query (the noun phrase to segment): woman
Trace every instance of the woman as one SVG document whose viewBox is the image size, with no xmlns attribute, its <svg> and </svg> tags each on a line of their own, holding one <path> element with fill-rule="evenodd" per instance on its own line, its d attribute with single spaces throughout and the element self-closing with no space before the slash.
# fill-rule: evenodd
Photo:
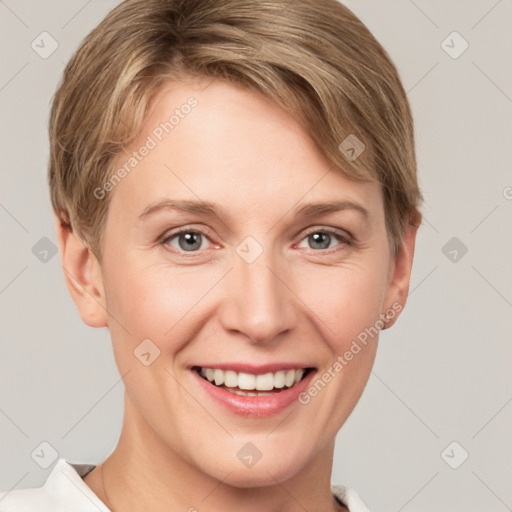
<svg viewBox="0 0 512 512">
<path fill-rule="evenodd" d="M 417 182 L 411 113 L 396 70 L 379 43 L 353 14 L 335 0 L 277 1 L 243 0 L 129 0 L 119 5 L 89 34 L 71 60 L 54 99 L 51 113 L 49 181 L 66 283 L 83 321 L 91 327 L 109 327 L 117 366 L 126 386 L 124 420 L 118 445 L 108 458 L 97 466 L 59 460 L 43 488 L 11 491 L 0 498 L 3 512 L 26 510 L 122 511 L 159 510 L 218 511 L 366 511 L 365 506 L 354 490 L 330 484 L 335 437 L 361 396 L 373 365 L 380 330 L 392 326 L 406 303 L 421 197 Z"/>
</svg>

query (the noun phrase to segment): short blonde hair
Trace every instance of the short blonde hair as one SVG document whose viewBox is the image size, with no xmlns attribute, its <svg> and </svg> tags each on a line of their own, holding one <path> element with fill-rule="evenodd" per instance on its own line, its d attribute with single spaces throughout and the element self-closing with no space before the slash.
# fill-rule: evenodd
<svg viewBox="0 0 512 512">
<path fill-rule="evenodd" d="M 388 235 L 393 255 L 399 248 L 407 225 L 420 223 L 422 195 L 418 186 L 412 117 L 406 95 L 395 67 L 386 52 L 362 22 L 347 8 L 335 0 L 126 0 L 115 8 L 84 40 L 68 64 L 53 100 L 50 118 L 50 157 L 48 173 L 52 206 L 61 222 L 72 226 L 101 261 L 102 236 L 110 197 L 98 198 L 94 191 L 112 176 L 114 159 L 138 134 L 152 100 L 165 82 L 190 77 L 218 79 L 259 92 L 281 105 L 294 116 L 338 172 L 357 180 L 378 181 L 382 186 Z M 364 152 L 357 158 L 352 157 L 363 148 Z"/>
</svg>

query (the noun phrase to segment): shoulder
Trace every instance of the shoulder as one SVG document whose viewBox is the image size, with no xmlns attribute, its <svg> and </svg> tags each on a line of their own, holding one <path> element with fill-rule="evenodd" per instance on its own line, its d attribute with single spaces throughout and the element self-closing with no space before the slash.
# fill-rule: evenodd
<svg viewBox="0 0 512 512">
<path fill-rule="evenodd" d="M 14 489 L 0 493 L 0 512 L 68 512 L 72 510 L 76 512 L 109 512 L 106 507 L 85 483 L 81 478 L 95 466 L 88 464 L 72 464 L 63 459 L 59 459 L 42 487 L 22 489 Z"/>
<path fill-rule="evenodd" d="M 344 505 L 348 508 L 349 512 L 370 512 L 369 510 L 357 493 L 357 492 L 351 489 L 341 485 L 331 485 L 331 491 L 334 496 Z"/>
</svg>

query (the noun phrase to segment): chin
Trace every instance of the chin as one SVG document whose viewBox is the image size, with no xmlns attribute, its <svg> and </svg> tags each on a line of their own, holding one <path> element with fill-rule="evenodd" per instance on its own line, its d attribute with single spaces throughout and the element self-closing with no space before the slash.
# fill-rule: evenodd
<svg viewBox="0 0 512 512">
<path fill-rule="evenodd" d="M 203 470 L 213 478 L 233 487 L 242 488 L 251 488 L 272 486 L 286 481 L 290 479 L 299 472 L 306 462 L 303 456 L 299 459 L 298 457 L 291 458 L 290 452 L 284 453 L 277 451 L 273 451 L 267 457 L 263 453 L 261 458 L 251 465 L 246 465 L 235 456 L 234 458 L 222 456 L 222 460 L 213 459 L 210 468 L 203 468 Z M 201 462 L 204 466 L 205 459 L 203 458 Z"/>
<path fill-rule="evenodd" d="M 233 487 L 242 488 L 254 488 L 274 486 L 278 483 L 285 482 L 294 476 L 297 472 L 297 468 L 287 468 L 284 470 L 277 469 L 273 464 L 268 464 L 257 469 L 257 467 L 240 469 L 240 467 L 232 468 L 232 472 L 226 479 L 224 475 L 219 475 L 218 479 L 224 483 Z"/>
</svg>

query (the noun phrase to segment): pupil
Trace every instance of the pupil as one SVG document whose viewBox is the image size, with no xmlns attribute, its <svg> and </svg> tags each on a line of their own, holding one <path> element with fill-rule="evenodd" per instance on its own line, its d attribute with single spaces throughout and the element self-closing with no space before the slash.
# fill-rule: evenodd
<svg viewBox="0 0 512 512">
<path fill-rule="evenodd" d="M 179 238 L 179 242 L 180 248 L 186 251 L 197 249 L 201 246 L 200 235 L 199 233 L 191 232 L 182 234 Z M 183 244 L 182 241 L 186 241 Z"/>
<path fill-rule="evenodd" d="M 311 235 L 310 234 L 310 239 L 312 239 L 314 244 L 315 243 L 319 243 L 321 247 L 313 247 L 323 249 L 328 248 L 330 243 L 330 235 L 326 233 L 318 232 L 320 233 L 315 233 Z"/>
</svg>

